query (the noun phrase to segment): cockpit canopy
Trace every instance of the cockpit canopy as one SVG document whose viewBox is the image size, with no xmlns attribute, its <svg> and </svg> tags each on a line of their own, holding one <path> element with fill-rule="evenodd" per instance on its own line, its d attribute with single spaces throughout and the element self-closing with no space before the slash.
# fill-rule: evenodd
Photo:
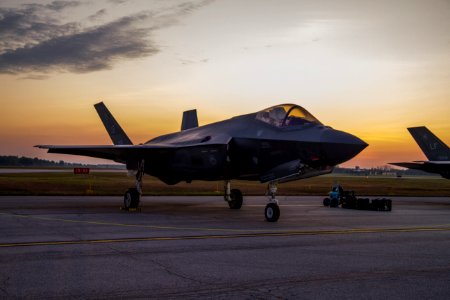
<svg viewBox="0 0 450 300">
<path fill-rule="evenodd" d="M 257 113 L 256 118 L 259 120 L 277 127 L 287 127 L 300 125 L 307 124 L 311 124 L 322 125 L 322 123 L 306 110 L 298 105 L 290 104 L 283 104 L 268 108 Z"/>
</svg>

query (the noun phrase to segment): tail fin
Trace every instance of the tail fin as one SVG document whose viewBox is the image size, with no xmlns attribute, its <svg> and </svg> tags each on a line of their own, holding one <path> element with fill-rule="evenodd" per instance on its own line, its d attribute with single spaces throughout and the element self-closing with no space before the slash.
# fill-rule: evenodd
<svg viewBox="0 0 450 300">
<path fill-rule="evenodd" d="M 183 112 L 183 117 L 181 126 L 181 130 L 184 130 L 193 128 L 198 127 L 198 123 L 197 112 L 194 108 L 194 110 L 191 110 Z"/>
<path fill-rule="evenodd" d="M 450 155 L 450 151 L 449 147 L 424 126 L 416 127 L 408 128 L 408 130 L 415 140 L 423 152 L 430 161 L 436 161 L 449 160 Z"/>
<path fill-rule="evenodd" d="M 94 105 L 95 108 L 107 131 L 114 145 L 131 145 L 133 144 L 126 134 L 120 126 L 113 116 L 104 104 L 105 103 L 101 102 Z"/>
</svg>

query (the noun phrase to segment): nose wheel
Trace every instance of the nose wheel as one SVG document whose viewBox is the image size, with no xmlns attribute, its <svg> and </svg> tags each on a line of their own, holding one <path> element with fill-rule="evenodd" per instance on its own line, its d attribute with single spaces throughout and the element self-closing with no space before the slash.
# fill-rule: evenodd
<svg viewBox="0 0 450 300">
<path fill-rule="evenodd" d="M 265 208 L 265 217 L 268 222 L 276 222 L 279 218 L 280 214 L 280 210 L 278 205 L 275 203 L 268 203 Z"/>
<path fill-rule="evenodd" d="M 277 187 L 277 182 L 270 182 L 268 186 L 268 195 L 270 196 L 269 201 L 265 208 L 265 219 L 269 222 L 277 222 L 280 216 L 280 211 L 278 203 L 278 200 L 274 197 L 276 197 Z"/>
</svg>

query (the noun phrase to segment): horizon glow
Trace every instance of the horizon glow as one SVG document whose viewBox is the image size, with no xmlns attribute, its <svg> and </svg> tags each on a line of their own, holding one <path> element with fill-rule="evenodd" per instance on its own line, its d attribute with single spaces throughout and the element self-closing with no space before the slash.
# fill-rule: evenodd
<svg viewBox="0 0 450 300">
<path fill-rule="evenodd" d="M 161 134 L 178 131 L 183 110 L 197 108 L 200 126 L 283 103 L 295 103 L 305 108 L 326 125 L 354 134 L 369 143 L 369 147 L 343 166 L 374 167 L 397 161 L 420 160 L 426 158 L 405 128 L 425 125 L 448 145 L 450 140 L 450 3 L 445 1 L 338 1 L 247 1 L 243 3 L 239 1 L 105 1 L 91 3 L 76 1 L 52 6 L 53 1 L 39 1 L 33 12 L 34 19 L 48 20 L 46 31 L 19 33 L 19 28 L 7 19 L 8 14 L 30 14 L 24 1 L 4 1 L 0 6 L 3 40 L 0 44 L 0 140 L 0 155 L 15 155 L 87 163 L 109 163 L 103 160 L 74 156 L 51 154 L 32 146 L 38 144 L 112 144 L 92 105 L 103 100 L 134 143 L 141 143 Z M 76 37 L 84 40 L 78 51 L 55 56 L 67 44 L 77 48 Z M 21 25 L 33 28 L 32 18 L 24 18 Z"/>
</svg>

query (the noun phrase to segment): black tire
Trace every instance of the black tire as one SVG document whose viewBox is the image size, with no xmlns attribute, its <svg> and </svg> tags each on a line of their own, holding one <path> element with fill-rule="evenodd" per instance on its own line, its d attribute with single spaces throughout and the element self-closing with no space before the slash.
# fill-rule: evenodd
<svg viewBox="0 0 450 300">
<path fill-rule="evenodd" d="M 381 199 L 377 198 L 375 199 L 373 199 L 371 205 L 371 209 L 375 211 L 380 211 L 380 205 L 381 207 L 380 201 L 381 203 Z"/>
<path fill-rule="evenodd" d="M 280 211 L 279 206 L 275 203 L 270 203 L 266 205 L 265 210 L 265 217 L 268 222 L 277 222 L 280 216 Z"/>
<path fill-rule="evenodd" d="M 330 201 L 331 203 L 330 198 L 324 198 L 323 203 L 324 206 L 330 206 Z"/>
<path fill-rule="evenodd" d="M 383 198 L 380 201 L 380 210 L 385 211 L 392 211 L 392 201 L 391 199 Z"/>
<path fill-rule="evenodd" d="M 387 211 L 392 211 L 392 201 L 391 199 L 387 199 L 386 202 Z"/>
<path fill-rule="evenodd" d="M 360 198 L 356 199 L 356 209 L 361 210 L 366 210 L 370 209 L 370 200 L 365 198 Z"/>
<path fill-rule="evenodd" d="M 339 203 L 339 200 L 335 198 L 334 198 L 330 200 L 330 207 L 338 207 Z"/>
<path fill-rule="evenodd" d="M 230 209 L 239 209 L 241 208 L 243 203 L 243 199 L 242 192 L 238 189 L 232 189 L 231 192 L 230 197 L 231 199 L 228 203 Z"/>
<path fill-rule="evenodd" d="M 140 199 L 140 195 L 136 188 L 130 188 L 125 192 L 124 197 L 124 208 L 128 209 L 133 208 L 137 208 L 139 205 Z"/>
</svg>

